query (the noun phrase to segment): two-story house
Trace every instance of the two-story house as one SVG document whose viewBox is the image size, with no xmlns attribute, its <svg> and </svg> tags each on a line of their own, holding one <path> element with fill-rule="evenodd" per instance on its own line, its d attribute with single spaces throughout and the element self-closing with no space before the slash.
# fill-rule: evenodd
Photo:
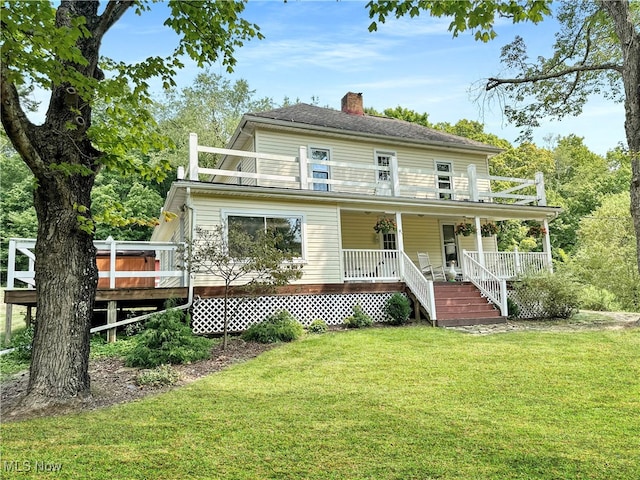
<svg viewBox="0 0 640 480">
<path fill-rule="evenodd" d="M 560 210 L 546 205 L 542 174 L 531 180 L 489 176 L 489 159 L 500 152 L 498 148 L 400 120 L 364 114 L 362 94 L 347 93 L 340 111 L 301 103 L 269 111 L 244 115 L 226 149 L 198 146 L 197 135 L 191 135 L 190 162 L 187 172 L 180 171 L 168 194 L 164 209 L 177 215 L 174 220 L 163 220 L 155 229 L 152 240 L 180 242 L 193 238 L 197 227 L 210 228 L 219 225 L 241 225 L 249 230 L 275 225 L 289 229 L 303 273 L 302 278 L 273 295 L 238 303 L 236 322 L 230 330 L 242 330 L 276 310 L 285 308 L 304 323 L 320 317 L 330 324 L 340 324 L 358 302 L 374 319 L 381 320 L 384 301 L 394 292 L 405 292 L 414 302 L 416 312 L 422 311 L 438 325 L 502 321 L 506 315 L 507 281 L 524 270 L 551 268 L 548 223 Z M 506 219 L 539 221 L 543 253 L 499 252 L 492 225 Z M 201 296 L 194 304 L 193 318 L 194 332 L 207 333 L 221 330 L 221 301 L 218 297 L 220 280 L 201 275 L 191 280 Z M 198 160 L 203 151 L 219 156 L 215 169 L 200 168 Z M 470 289 L 477 300 L 462 300 Z M 160 286 L 172 286 L 170 277 Z"/>
</svg>

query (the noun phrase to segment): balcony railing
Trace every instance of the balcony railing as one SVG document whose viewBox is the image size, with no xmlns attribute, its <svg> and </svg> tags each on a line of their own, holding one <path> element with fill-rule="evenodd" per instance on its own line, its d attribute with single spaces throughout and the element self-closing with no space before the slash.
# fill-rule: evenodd
<svg viewBox="0 0 640 480">
<path fill-rule="evenodd" d="M 465 172 L 451 174 L 426 168 L 411 168 L 400 166 L 397 157 L 391 156 L 389 166 L 379 166 L 364 162 L 328 161 L 313 161 L 307 158 L 307 147 L 300 146 L 297 157 L 203 146 L 199 145 L 197 135 L 191 133 L 189 168 L 186 174 L 181 167 L 178 172 L 178 178 L 199 181 L 202 175 L 211 181 L 244 185 L 262 186 L 308 190 L 330 190 L 335 193 L 360 194 L 428 199 L 446 199 L 505 203 L 546 205 L 543 173 L 537 173 L 534 179 L 525 179 L 477 174 L 476 165 L 469 165 Z M 236 159 L 233 169 L 215 168 L 200 168 L 198 161 L 199 153 L 215 154 L 222 159 Z M 317 163 L 331 172 L 330 178 L 314 178 L 313 167 Z M 251 167 L 236 168 L 236 163 L 248 161 Z M 444 184 L 452 188 L 439 188 Z M 441 181 L 443 176 L 447 177 L 446 182 Z"/>
</svg>

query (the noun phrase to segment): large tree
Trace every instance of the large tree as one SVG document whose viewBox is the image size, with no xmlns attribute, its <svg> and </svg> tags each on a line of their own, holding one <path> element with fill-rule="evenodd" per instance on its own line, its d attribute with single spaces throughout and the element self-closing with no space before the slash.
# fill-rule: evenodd
<svg viewBox="0 0 640 480">
<path fill-rule="evenodd" d="M 147 0 L 102 2 L 62 0 L 54 6 L 50 1 L 6 1 L 2 3 L 0 73 L 1 121 L 11 143 L 35 177 L 34 203 L 38 221 L 36 256 L 37 319 L 28 391 L 23 403 L 23 408 L 40 408 L 89 395 L 88 355 L 90 323 L 98 279 L 93 242 L 94 225 L 91 213 L 91 193 L 97 173 L 102 167 L 141 174 L 146 177 L 162 177 L 167 165 L 140 162 L 141 156 L 163 146 L 162 138 L 150 128 L 154 122 L 146 109 L 151 104 L 148 79 L 159 77 L 167 88 L 175 84 L 174 77 L 186 58 L 192 58 L 200 67 L 220 58 L 229 70 L 234 64 L 233 50 L 252 37 L 261 37 L 257 27 L 239 16 L 244 8 L 243 2 L 170 1 L 166 4 L 169 14 L 164 24 L 177 32 L 177 47 L 168 57 L 150 57 L 134 65 L 99 56 L 104 35 L 131 9 L 141 16 L 149 7 Z M 25 101 L 18 92 L 31 83 L 52 91 L 44 123 L 36 125 L 25 115 Z M 107 104 L 106 122 L 92 122 L 92 108 L 97 101 Z"/>
<path fill-rule="evenodd" d="M 538 56 L 532 60 L 528 57 L 526 46 L 521 37 L 502 49 L 502 62 L 513 71 L 513 75 L 487 79 L 486 91 L 503 93 L 508 103 L 505 108 L 505 115 L 517 125 L 526 129 L 538 126 L 542 118 L 559 118 L 579 114 L 592 94 L 602 94 L 614 101 L 623 101 L 625 109 L 625 130 L 632 175 L 630 188 L 631 210 L 635 229 L 637 266 L 640 272 L 640 2 L 626 0 L 571 0 L 559 4 L 556 14 L 560 29 L 555 38 L 553 54 L 550 58 Z M 389 15 L 415 17 L 426 11 L 433 16 L 452 18 L 449 29 L 455 36 L 466 30 L 472 30 L 478 40 L 489 41 L 497 35 L 494 26 L 499 18 L 510 18 L 514 23 L 528 21 L 537 23 L 552 14 L 551 0 L 478 0 L 456 1 L 426 0 L 373 0 L 367 4 L 372 22 L 369 30 L 375 30 L 378 22 L 384 23 Z"/>
</svg>

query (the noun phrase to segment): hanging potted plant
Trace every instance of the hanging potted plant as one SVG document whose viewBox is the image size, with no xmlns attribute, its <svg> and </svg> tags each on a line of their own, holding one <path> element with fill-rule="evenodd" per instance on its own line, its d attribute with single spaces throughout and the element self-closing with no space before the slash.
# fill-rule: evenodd
<svg viewBox="0 0 640 480">
<path fill-rule="evenodd" d="M 527 235 L 531 237 L 538 238 L 544 236 L 547 232 L 543 225 L 538 224 L 534 224 L 529 227 L 527 234 Z"/>
<path fill-rule="evenodd" d="M 491 222 L 488 222 L 481 225 L 481 236 L 484 237 L 490 237 L 497 234 L 498 232 L 498 227 L 495 223 Z"/>
<path fill-rule="evenodd" d="M 464 222 L 463 222 L 456 225 L 454 230 L 456 235 L 468 236 L 477 232 L 475 226 L 470 223 Z"/>
<path fill-rule="evenodd" d="M 386 217 L 381 217 L 383 218 L 379 218 L 373 228 L 376 233 L 382 233 L 384 234 L 396 231 L 397 227 L 396 221 L 394 219 Z"/>
</svg>

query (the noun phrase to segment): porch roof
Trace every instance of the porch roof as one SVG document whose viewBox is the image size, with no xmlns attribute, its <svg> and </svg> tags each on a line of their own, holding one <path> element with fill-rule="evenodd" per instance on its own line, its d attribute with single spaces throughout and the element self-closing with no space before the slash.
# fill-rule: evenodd
<svg viewBox="0 0 640 480">
<path fill-rule="evenodd" d="M 406 197 L 376 196 L 361 194 L 251 186 L 182 180 L 173 183 L 164 206 L 164 211 L 178 212 L 186 202 L 189 193 L 215 197 L 238 197 L 250 199 L 293 200 L 300 202 L 331 204 L 344 209 L 368 211 L 398 211 L 408 214 L 418 214 L 431 216 L 470 217 L 477 216 L 494 220 L 518 219 L 523 220 L 538 220 L 555 218 L 562 210 L 558 207 L 506 204 L 460 200 L 430 199 L 422 199 Z M 167 222 L 161 222 L 157 229 L 162 227 Z"/>
</svg>

